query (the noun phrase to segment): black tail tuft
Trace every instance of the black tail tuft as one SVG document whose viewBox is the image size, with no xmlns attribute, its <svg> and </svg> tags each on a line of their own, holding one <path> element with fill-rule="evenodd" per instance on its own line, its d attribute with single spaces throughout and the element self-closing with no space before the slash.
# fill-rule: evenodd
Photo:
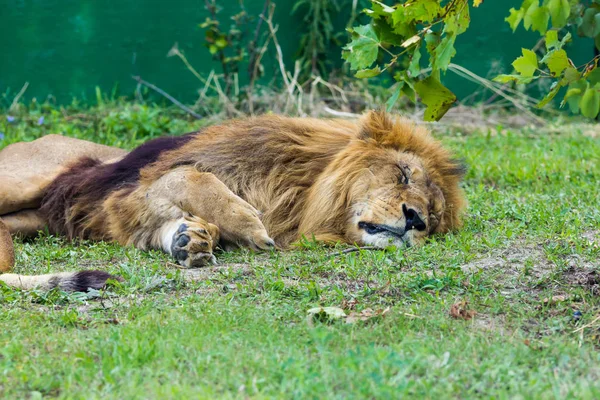
<svg viewBox="0 0 600 400">
<path fill-rule="evenodd" d="M 119 281 L 123 281 L 122 278 L 112 275 L 104 271 L 94 270 L 87 270 L 74 273 L 71 278 L 61 281 L 58 286 L 63 290 L 68 291 L 74 291 L 85 292 L 89 289 L 101 289 L 105 286 L 108 279 L 114 279 Z"/>
</svg>

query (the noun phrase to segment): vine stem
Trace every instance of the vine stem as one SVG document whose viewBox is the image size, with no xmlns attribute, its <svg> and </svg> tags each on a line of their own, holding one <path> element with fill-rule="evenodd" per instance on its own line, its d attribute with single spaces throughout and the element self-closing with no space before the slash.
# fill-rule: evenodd
<svg viewBox="0 0 600 400">
<path fill-rule="evenodd" d="M 202 119 L 202 116 L 198 114 L 180 102 L 172 96 L 163 90 L 159 88 L 153 84 L 146 81 L 142 79 L 138 76 L 132 76 L 133 79 L 141 85 L 145 86 L 156 92 L 160 94 L 166 98 L 178 107 L 194 117 L 198 119 Z"/>
</svg>

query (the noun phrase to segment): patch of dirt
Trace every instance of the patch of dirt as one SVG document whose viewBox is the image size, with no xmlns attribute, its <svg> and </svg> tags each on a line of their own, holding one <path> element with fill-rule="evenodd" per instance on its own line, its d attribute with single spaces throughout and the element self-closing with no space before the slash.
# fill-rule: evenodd
<svg viewBox="0 0 600 400">
<path fill-rule="evenodd" d="M 594 231 L 590 231 L 584 232 L 581 236 L 582 238 L 587 240 L 591 246 L 599 246 L 600 244 L 600 231 L 596 230 L 592 230 Z"/>
<path fill-rule="evenodd" d="M 580 256 L 570 256 L 568 262 L 568 269 L 564 272 L 563 277 L 568 285 L 582 287 L 595 295 L 600 295 L 600 278 L 599 263 L 595 268 L 593 264 L 582 260 Z"/>
<path fill-rule="evenodd" d="M 509 335 L 513 333 L 505 327 L 505 317 L 502 315 L 491 316 L 483 314 L 477 314 L 473 320 L 473 325 L 478 329 L 485 331 L 492 332 L 501 336 Z"/>
<path fill-rule="evenodd" d="M 325 274 L 323 273 L 319 274 L 317 281 L 321 286 L 336 286 L 349 292 L 358 292 L 363 291 L 370 287 L 375 289 L 378 285 L 376 282 L 363 279 L 350 278 L 345 272 L 337 272 L 332 270 L 330 273 Z"/>
<path fill-rule="evenodd" d="M 508 248 L 499 251 L 486 258 L 476 260 L 461 266 L 463 272 L 469 274 L 475 273 L 480 271 L 501 270 L 509 276 L 514 277 L 520 275 L 524 272 L 529 276 L 536 279 L 541 279 L 549 275 L 553 271 L 554 266 L 545 256 L 541 246 L 528 246 L 530 245 L 520 246 L 517 243 Z"/>
<path fill-rule="evenodd" d="M 500 273 L 507 278 L 499 281 L 504 284 L 507 290 L 505 294 L 510 294 L 512 290 L 521 290 L 525 288 L 535 291 L 530 285 L 549 277 L 552 273 L 556 272 L 557 266 L 547 258 L 541 245 L 520 245 L 517 241 L 511 247 L 494 252 L 490 256 L 467 263 L 461 267 L 462 271 L 467 274 L 482 272 Z M 560 282 L 569 286 L 578 286 L 590 291 L 595 294 L 600 294 L 600 265 L 584 260 L 580 255 L 568 255 L 565 260 L 568 267 L 563 273 Z M 600 242 L 598 231 L 584 232 L 583 237 L 589 240 L 591 245 Z"/>
<path fill-rule="evenodd" d="M 600 125 L 593 123 L 573 123 L 568 126 L 571 131 L 579 130 L 584 136 L 588 136 L 594 138 L 600 137 Z"/>
<path fill-rule="evenodd" d="M 253 271 L 249 264 L 241 263 L 233 263 L 231 264 L 219 265 L 200 268 L 188 269 L 182 269 L 182 274 L 185 279 L 192 281 L 199 281 L 215 279 L 222 275 L 228 275 L 249 276 L 253 275 Z"/>
</svg>

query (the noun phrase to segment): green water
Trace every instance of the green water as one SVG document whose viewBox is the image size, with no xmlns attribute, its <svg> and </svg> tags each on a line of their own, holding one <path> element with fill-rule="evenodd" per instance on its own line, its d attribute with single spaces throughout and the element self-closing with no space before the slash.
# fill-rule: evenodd
<svg viewBox="0 0 600 400">
<path fill-rule="evenodd" d="M 176 41 L 195 67 L 205 75 L 218 66 L 204 46 L 203 31 L 197 25 L 208 16 L 202 0 L 173 0 L 169 1 L 147 0 L 80 0 L 0 0 L 0 51 L 2 55 L 0 63 L 0 93 L 5 93 L 10 100 L 26 81 L 30 84 L 23 98 L 43 100 L 50 96 L 60 103 L 69 103 L 74 97 L 95 103 L 94 87 L 98 86 L 105 92 L 110 92 L 118 85 L 119 94 L 132 94 L 136 85 L 130 76 L 138 75 L 162 88 L 183 101 L 194 101 L 200 84 L 184 67 L 178 59 L 166 57 L 168 51 Z M 483 76 L 491 76 L 509 67 L 510 63 L 520 52 L 521 47 L 532 47 L 537 40 L 537 34 L 520 33 L 513 35 L 504 19 L 510 7 L 518 4 L 517 0 L 487 0 L 480 8 L 473 11 L 471 29 L 458 39 L 455 62 Z M 295 0 L 277 0 L 276 21 L 280 26 L 279 37 L 284 54 L 290 65 L 297 49 L 303 22 L 290 12 Z M 449 72 L 445 82 L 463 98 L 476 88 Z M 593 45 L 584 44 L 569 51 L 582 59 L 591 58 Z M 220 1 L 224 16 L 237 13 L 239 9 L 238 0 Z M 245 7 L 250 14 L 258 15 L 262 9 L 263 0 L 245 0 Z M 276 72 L 275 61 L 272 56 L 265 61 L 267 74 Z M 338 60 L 339 51 L 332 51 L 332 57 Z"/>
</svg>

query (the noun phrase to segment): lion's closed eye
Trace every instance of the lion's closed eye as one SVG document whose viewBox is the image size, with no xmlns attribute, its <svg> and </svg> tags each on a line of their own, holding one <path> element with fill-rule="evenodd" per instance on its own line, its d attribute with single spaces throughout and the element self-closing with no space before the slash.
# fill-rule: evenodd
<svg viewBox="0 0 600 400">
<path fill-rule="evenodd" d="M 411 170 L 408 166 L 404 165 L 398 165 L 398 169 L 400 170 L 400 174 L 398 178 L 398 183 L 400 184 L 404 184 L 406 185 L 410 183 L 410 178 L 412 174 Z"/>
</svg>

